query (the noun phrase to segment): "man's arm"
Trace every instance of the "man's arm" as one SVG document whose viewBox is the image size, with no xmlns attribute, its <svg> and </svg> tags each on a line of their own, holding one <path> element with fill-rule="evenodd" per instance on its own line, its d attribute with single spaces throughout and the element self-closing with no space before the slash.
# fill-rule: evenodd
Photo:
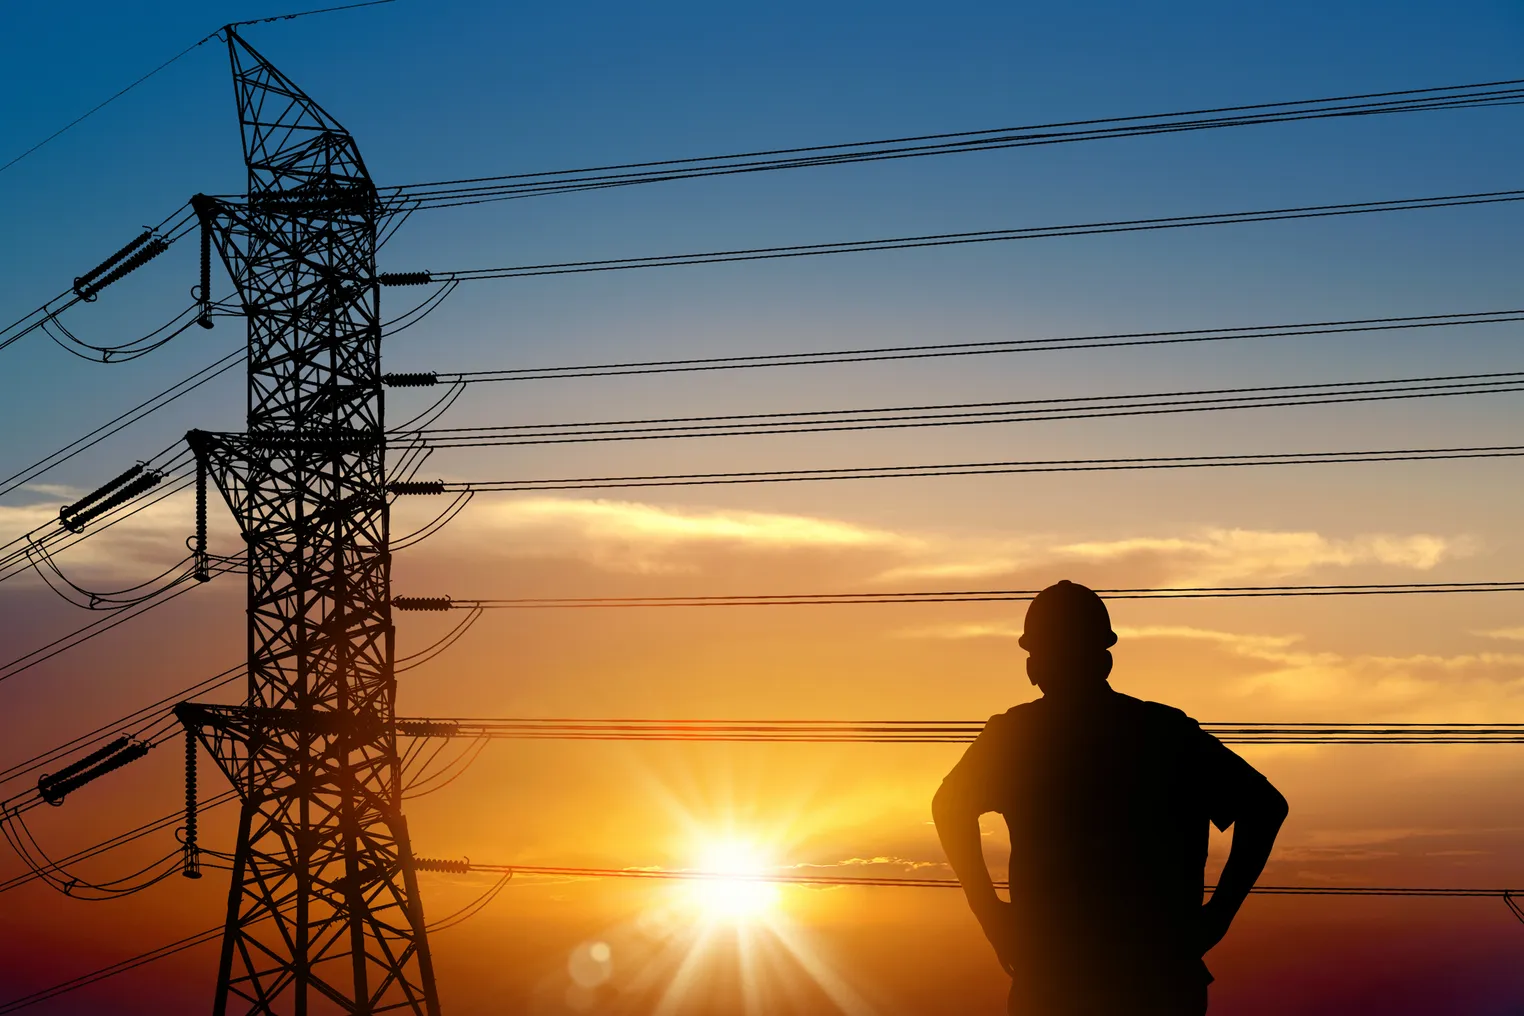
<svg viewBox="0 0 1524 1016">
<path fill-rule="evenodd" d="M 951 784 L 944 782 L 932 801 L 933 819 L 943 848 L 951 867 L 961 883 L 970 906 L 1007 972 L 1013 971 L 1009 950 L 1014 946 L 1009 931 L 1009 904 L 997 896 L 982 850 L 982 840 L 978 820 L 982 810 L 967 801 Z"/>
<path fill-rule="evenodd" d="M 1267 780 L 1259 779 L 1247 788 L 1234 821 L 1230 853 L 1213 894 L 1202 909 L 1201 950 L 1203 954 L 1220 942 L 1266 864 L 1279 830 L 1290 809 L 1286 800 Z"/>
</svg>

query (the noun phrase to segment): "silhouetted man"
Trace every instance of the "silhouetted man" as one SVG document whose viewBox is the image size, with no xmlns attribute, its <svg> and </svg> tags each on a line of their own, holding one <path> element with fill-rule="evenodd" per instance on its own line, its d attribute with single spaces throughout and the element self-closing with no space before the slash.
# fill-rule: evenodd
<svg viewBox="0 0 1524 1016">
<path fill-rule="evenodd" d="M 1008 1011 L 1019 1016 L 1198 1016 L 1206 1011 L 1209 974 L 1201 957 L 1222 938 L 1268 858 L 1288 805 L 1264 777 L 1178 709 L 1117 693 L 1108 685 L 1116 636 L 1102 600 L 1087 587 L 1064 581 L 1042 591 L 1029 606 L 1020 645 L 1028 651 L 1027 673 L 1044 697 L 993 717 L 944 781 L 932 805 L 943 848 L 984 931 L 1013 982 Z M 986 812 L 1002 813 L 1011 832 L 1010 903 L 998 898 L 984 860 L 978 820 Z M 1222 830 L 1234 827 L 1230 856 L 1212 898 L 1202 905 L 1209 821 Z"/>
</svg>

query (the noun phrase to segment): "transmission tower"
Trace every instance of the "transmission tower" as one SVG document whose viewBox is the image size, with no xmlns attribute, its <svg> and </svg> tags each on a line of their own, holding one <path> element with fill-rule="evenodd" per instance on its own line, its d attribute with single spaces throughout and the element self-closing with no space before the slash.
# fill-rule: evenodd
<svg viewBox="0 0 1524 1016">
<path fill-rule="evenodd" d="M 202 226 L 201 300 L 207 301 L 213 247 L 231 275 L 248 322 L 247 432 L 189 434 L 200 464 L 198 550 L 205 565 L 206 480 L 216 483 L 235 515 L 248 549 L 248 686 L 243 706 L 180 705 L 190 763 L 197 737 L 240 794 L 241 813 L 213 1013 L 293 1014 L 410 1012 L 437 1016 L 439 1007 L 401 798 L 400 768 L 393 725 L 395 687 L 378 278 L 374 264 L 378 229 L 387 216 L 350 133 L 230 28 L 226 29 L 249 185 L 243 199 L 193 198 Z M 193 814 L 187 824 L 186 875 L 197 876 Z M 194 765 L 187 768 L 193 802 Z"/>
</svg>

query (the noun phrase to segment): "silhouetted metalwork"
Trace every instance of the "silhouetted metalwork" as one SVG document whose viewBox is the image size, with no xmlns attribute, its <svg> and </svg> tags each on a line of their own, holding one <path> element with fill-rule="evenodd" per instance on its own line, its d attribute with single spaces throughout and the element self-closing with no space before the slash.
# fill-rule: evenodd
<svg viewBox="0 0 1524 1016">
<path fill-rule="evenodd" d="M 352 136 L 230 28 L 227 32 L 250 189 L 241 201 L 197 196 L 192 204 L 235 284 L 248 321 L 248 414 L 245 434 L 190 433 L 203 475 L 216 484 L 233 510 L 247 545 L 249 642 L 247 699 L 242 706 L 180 705 L 178 715 L 205 745 L 239 794 L 242 806 L 214 1013 L 438 1013 L 437 996 L 404 817 L 393 718 L 395 688 L 379 307 L 375 252 L 383 211 Z"/>
</svg>

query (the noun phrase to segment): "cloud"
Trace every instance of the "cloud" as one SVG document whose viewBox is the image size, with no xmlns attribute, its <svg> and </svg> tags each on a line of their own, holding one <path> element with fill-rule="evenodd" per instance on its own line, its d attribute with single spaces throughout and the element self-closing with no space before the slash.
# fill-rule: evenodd
<svg viewBox="0 0 1524 1016">
<path fill-rule="evenodd" d="M 845 582 L 898 585 L 1002 579 L 1028 586 L 1068 573 L 1092 584 L 1182 586 L 1278 580 L 1326 568 L 1379 566 L 1423 572 L 1475 550 L 1471 539 L 1430 534 L 1366 534 L 1340 538 L 1312 532 L 1212 528 L 1179 535 L 1145 535 L 1106 540 L 1082 540 L 1041 534 L 969 535 L 888 529 L 837 517 L 653 504 L 625 500 L 532 497 L 479 501 L 440 539 L 470 542 L 476 554 L 484 546 L 513 557 L 570 558 L 615 571 L 661 573 L 703 571 L 723 555 L 814 555 Z"/>
<path fill-rule="evenodd" d="M 1372 719 L 1430 719 L 1441 709 L 1447 722 L 1489 721 L 1524 706 L 1524 654 L 1498 652 L 1400 655 L 1348 654 L 1299 648 L 1303 637 L 1293 634 L 1255 634 L 1176 626 L 1119 627 L 1121 640 L 1182 640 L 1204 644 L 1241 662 L 1233 671 L 1236 675 L 1220 687 L 1241 699 L 1258 696 L 1279 703 L 1347 707 L 1349 703 L 1365 703 Z"/>
<path fill-rule="evenodd" d="M 1383 860 L 1405 856 L 1422 857 L 1460 857 L 1467 858 L 1491 856 L 1496 851 L 1469 847 L 1448 847 L 1449 843 L 1474 841 L 1479 834 L 1492 832 L 1511 833 L 1517 831 L 1510 828 L 1501 829 L 1437 827 L 1410 827 L 1406 828 L 1386 828 L 1316 829 L 1297 832 L 1277 844 L 1274 857 L 1276 862 L 1311 863 L 1340 863 Z"/>
<path fill-rule="evenodd" d="M 807 874 L 813 872 L 825 872 L 844 869 L 861 871 L 862 869 L 887 867 L 902 871 L 922 871 L 928 869 L 943 871 L 950 871 L 949 865 L 944 861 L 918 860 L 896 856 L 875 856 L 873 857 L 853 857 L 833 862 L 813 863 L 809 862 L 797 863 L 786 866 L 788 870 L 797 871 Z"/>
<path fill-rule="evenodd" d="M 1515 641 L 1524 641 L 1524 627 L 1507 628 L 1473 632 L 1473 634 L 1495 639 Z"/>
<path fill-rule="evenodd" d="M 164 498 L 104 529 L 99 522 L 86 527 L 86 537 L 63 549 L 54 548 L 55 561 L 66 574 L 87 578 L 144 577 L 144 573 L 155 574 L 188 555 L 186 540 L 194 529 L 194 504 L 191 492 L 185 491 Z M 34 533 L 37 537 L 59 530 L 58 506 L 80 496 L 84 490 L 31 485 L 27 491 L 44 494 L 49 500 L 34 504 L 0 506 L 0 544 L 11 543 Z M 230 523 L 223 517 L 213 527 L 213 549 L 232 543 Z"/>
<path fill-rule="evenodd" d="M 537 498 L 497 502 L 473 514 L 471 540 L 479 543 L 486 528 L 514 556 L 571 556 L 614 570 L 637 571 L 693 571 L 693 554 L 704 551 L 779 553 L 790 551 L 907 553 L 916 547 L 915 537 L 835 519 L 756 511 L 665 507 L 628 501 Z"/>
<path fill-rule="evenodd" d="M 1484 722 L 1524 710 L 1524 653 L 1497 652 L 1399 655 L 1351 654 L 1303 648 L 1300 634 L 1247 633 L 1178 625 L 1118 626 L 1116 630 L 1123 648 L 1142 643 L 1194 643 L 1200 650 L 1185 663 L 1186 647 L 1164 647 L 1172 659 L 1171 668 L 1218 674 L 1212 692 L 1232 701 L 1260 700 L 1255 709 L 1326 707 L 1345 720 L 1350 703 L 1359 703 L 1370 720 L 1431 719 L 1438 715 L 1451 722 Z M 897 631 L 900 638 L 953 640 L 1014 639 L 1022 633 L 1020 621 L 954 622 Z"/>
<path fill-rule="evenodd" d="M 991 622 L 950 623 L 903 629 L 896 633 L 899 638 L 957 640 L 990 638 L 1005 639 L 1018 639 L 1022 633 L 1021 623 L 1001 622 Z"/>
<path fill-rule="evenodd" d="M 1076 542 L 1028 539 L 936 547 L 936 557 L 891 568 L 884 577 L 934 579 L 991 577 L 1041 569 L 1050 573 L 1067 568 L 1108 568 L 1123 574 L 1153 576 L 1145 581 L 1178 586 L 1222 584 L 1233 581 L 1270 580 L 1305 574 L 1319 568 L 1376 565 L 1428 571 L 1447 559 L 1473 553 L 1475 541 L 1429 534 L 1369 534 L 1341 539 L 1314 533 L 1211 528 L 1186 536 L 1142 537 Z"/>
</svg>

